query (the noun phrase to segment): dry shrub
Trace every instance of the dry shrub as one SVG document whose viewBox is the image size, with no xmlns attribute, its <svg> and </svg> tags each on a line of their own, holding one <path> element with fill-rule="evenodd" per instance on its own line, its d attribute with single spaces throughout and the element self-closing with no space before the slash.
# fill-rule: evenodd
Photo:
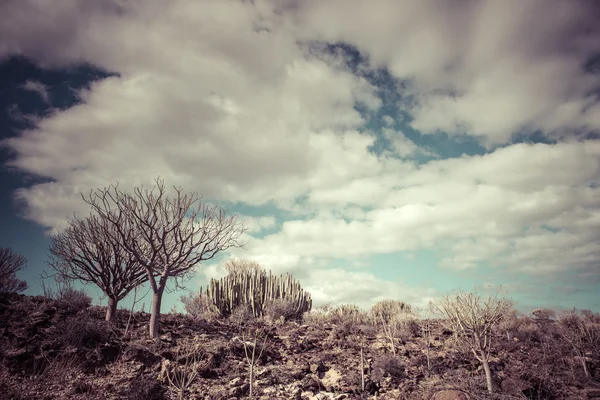
<svg viewBox="0 0 600 400">
<path fill-rule="evenodd" d="M 411 306 L 401 301 L 393 300 L 383 300 L 373 305 L 370 312 L 373 317 L 373 321 L 377 323 L 381 322 L 388 323 L 398 316 L 409 313 L 411 313 Z"/>
<path fill-rule="evenodd" d="M 310 325 L 316 326 L 320 326 L 329 321 L 329 313 L 332 307 L 328 304 L 325 304 L 312 309 L 312 310 L 304 314 L 303 315 L 303 322 Z"/>
<path fill-rule="evenodd" d="M 349 323 L 356 324 L 363 324 L 367 322 L 367 315 L 363 312 L 360 309 L 357 305 L 351 304 L 342 304 L 335 307 L 330 310 L 327 315 L 329 318 L 329 322 L 336 324 L 345 324 Z"/>
<path fill-rule="evenodd" d="M 54 331 L 49 338 L 57 347 L 62 348 L 72 347 L 93 349 L 98 345 L 108 342 L 114 337 L 115 333 L 109 324 L 102 320 L 95 320 L 80 315 L 68 317 L 64 320 L 57 323 Z"/>
<path fill-rule="evenodd" d="M 590 311 L 582 311 L 578 312 L 574 310 L 561 313 L 558 318 L 558 326 L 559 332 L 563 340 L 568 347 L 574 359 L 578 360 L 582 368 L 586 378 L 590 378 L 590 362 L 598 358 L 598 353 L 600 353 L 600 315 L 595 314 Z"/>
<path fill-rule="evenodd" d="M 387 376 L 391 377 L 393 382 L 398 383 L 405 377 L 405 370 L 401 358 L 396 355 L 387 353 L 377 356 L 375 359 L 372 366 L 373 370 L 372 376 L 375 381 L 380 381 Z"/>
<path fill-rule="evenodd" d="M 57 383 L 64 384 L 73 379 L 76 378 L 79 373 L 83 368 L 85 363 L 85 360 L 83 356 L 75 353 L 64 353 L 66 354 L 61 354 L 51 359 L 47 358 L 41 369 L 37 371 L 37 378 L 43 380 L 50 380 Z"/>
<path fill-rule="evenodd" d="M 535 310 L 531 312 L 532 317 L 536 320 L 541 321 L 547 321 L 556 319 L 556 313 L 554 310 L 546 308 L 541 308 Z"/>
<path fill-rule="evenodd" d="M 182 295 L 179 300 L 183 303 L 185 312 L 191 316 L 195 319 L 199 319 L 203 318 L 206 319 L 211 320 L 217 317 L 219 313 L 217 309 L 211 301 L 207 297 L 202 295 L 200 291 L 196 292 L 192 292 L 189 296 Z"/>
<path fill-rule="evenodd" d="M 286 321 L 291 320 L 296 318 L 296 304 L 292 301 L 284 299 L 275 299 L 267 302 L 264 309 L 264 315 L 268 318 L 274 321 L 280 320 L 282 318 Z"/>
<path fill-rule="evenodd" d="M 235 324 L 242 325 L 246 323 L 255 321 L 256 319 L 252 311 L 248 305 L 243 304 L 235 308 L 234 308 L 229 317 L 229 320 Z"/>
<path fill-rule="evenodd" d="M 83 290 L 74 288 L 70 281 L 60 281 L 54 280 L 55 289 L 53 289 L 42 282 L 42 287 L 45 298 L 57 301 L 61 307 L 65 308 L 71 312 L 76 312 L 88 308 L 92 302 L 92 298 Z"/>
<path fill-rule="evenodd" d="M 60 303 L 66 305 L 71 311 L 76 312 L 87 308 L 92 304 L 92 299 L 85 291 L 72 288 L 67 288 L 66 290 L 60 293 L 56 300 Z"/>
<path fill-rule="evenodd" d="M 191 341 L 187 340 L 182 341 L 179 345 L 173 362 L 166 360 L 163 361 L 161 372 L 158 379 L 167 384 L 178 394 L 178 398 L 182 400 L 189 389 L 199 375 L 202 369 L 206 367 L 209 361 L 207 356 L 200 344 L 198 337 L 194 337 Z"/>
<path fill-rule="evenodd" d="M 397 326 L 398 337 L 405 341 L 412 338 L 419 336 L 421 333 L 421 326 L 419 321 L 415 315 L 411 313 L 407 313 L 396 316 L 393 321 Z"/>
</svg>

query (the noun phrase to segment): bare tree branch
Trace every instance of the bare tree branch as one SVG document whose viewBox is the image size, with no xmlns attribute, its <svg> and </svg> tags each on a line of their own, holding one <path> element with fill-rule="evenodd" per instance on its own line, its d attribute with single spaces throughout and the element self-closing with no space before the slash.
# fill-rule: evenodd
<svg viewBox="0 0 600 400">
<path fill-rule="evenodd" d="M 11 248 L 0 248 L 0 292 L 10 292 L 19 293 L 29 288 L 26 282 L 17 278 L 15 274 L 24 267 L 27 261 L 25 257 L 15 253 Z"/>
<path fill-rule="evenodd" d="M 99 287 L 108 298 L 108 306 L 105 320 L 110 321 L 116 311 L 117 303 L 128 295 L 131 290 L 147 281 L 148 277 L 146 269 L 123 247 L 111 224 L 96 216 L 92 215 L 82 221 L 75 216 L 67 228 L 51 237 L 49 266 L 64 280 L 79 280 L 85 283 L 92 283 Z"/>
<path fill-rule="evenodd" d="M 111 237 L 122 245 L 126 250 L 140 265 L 144 267 L 154 295 L 150 326 L 150 335 L 155 338 L 158 334 L 158 320 L 162 296 L 169 278 L 173 278 L 177 287 L 180 279 L 188 279 L 195 271 L 195 267 L 203 262 L 211 259 L 217 254 L 232 247 L 244 247 L 240 239 L 245 230 L 242 223 L 238 221 L 237 216 L 227 216 L 226 211 L 216 206 L 203 203 L 197 193 L 185 194 L 181 188 L 174 187 L 174 196 L 168 196 L 163 180 L 157 178 L 152 189 L 137 187 L 131 192 L 120 191 L 118 184 L 91 192 L 88 196 L 82 196 L 102 220 L 106 221 L 115 228 L 110 230 Z"/>
</svg>

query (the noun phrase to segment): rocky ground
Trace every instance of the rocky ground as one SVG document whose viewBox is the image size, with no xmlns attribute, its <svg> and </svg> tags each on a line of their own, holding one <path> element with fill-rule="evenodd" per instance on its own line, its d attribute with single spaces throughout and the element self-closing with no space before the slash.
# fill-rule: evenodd
<svg viewBox="0 0 600 400">
<path fill-rule="evenodd" d="M 244 345 L 251 352 L 251 343 L 258 331 L 257 350 L 264 349 L 256 361 L 253 395 L 256 399 L 434 399 L 441 400 L 480 399 L 575 399 L 600 398 L 600 360 L 589 359 L 590 377 L 585 377 L 563 349 L 552 348 L 551 338 L 544 336 L 544 328 L 536 325 L 524 328 L 512 335 L 498 336 L 491 362 L 496 394 L 486 394 L 483 372 L 473 355 L 455 343 L 451 333 L 434 324 L 429 351 L 429 367 L 425 339 L 418 328 L 402 333 L 397 342 L 396 355 L 391 354 L 388 339 L 374 327 L 350 321 L 288 322 L 198 320 L 182 315 L 163 314 L 161 322 L 161 335 L 156 341 L 147 337 L 148 313 L 133 313 L 128 326 L 129 312 L 120 309 L 114 326 L 103 322 L 104 308 L 95 306 L 80 308 L 45 298 L 11 294 L 0 294 L 0 399 L 176 399 L 178 392 L 165 376 L 167 371 L 196 367 L 198 375 L 182 394 L 185 399 L 232 399 L 249 398 L 249 370 Z M 182 349 L 195 349 L 195 364 L 186 362 Z M 361 377 L 361 348 L 363 355 L 363 372 Z"/>
</svg>

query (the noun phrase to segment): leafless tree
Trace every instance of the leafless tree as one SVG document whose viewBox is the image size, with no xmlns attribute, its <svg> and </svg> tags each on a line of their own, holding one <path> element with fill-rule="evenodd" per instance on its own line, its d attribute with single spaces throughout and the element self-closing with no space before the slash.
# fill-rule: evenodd
<svg viewBox="0 0 600 400">
<path fill-rule="evenodd" d="M 226 211 L 219 207 L 201 202 L 197 193 L 185 194 L 181 188 L 174 187 L 175 193 L 171 198 L 167 193 L 163 180 L 157 178 L 153 189 L 146 189 L 142 186 L 134 188 L 133 193 L 120 190 L 118 184 L 102 189 L 98 189 L 83 197 L 101 219 L 106 221 L 114 227 L 110 232 L 123 246 L 146 270 L 153 294 L 152 308 L 149 329 L 150 337 L 158 337 L 159 321 L 162 297 L 170 277 L 174 278 L 176 287 L 181 287 L 178 279 L 189 278 L 201 262 L 211 259 L 218 253 L 232 247 L 243 247 L 240 238 L 244 231 L 243 223 L 238 222 L 237 216 L 227 216 Z"/>
<path fill-rule="evenodd" d="M 477 359 L 481 362 L 485 372 L 488 393 L 493 393 L 491 372 L 489 365 L 491 342 L 494 326 L 500 322 L 513 308 L 511 301 L 505 299 L 501 294 L 500 290 L 483 298 L 477 293 L 467 293 L 460 290 L 456 295 L 447 295 L 438 301 L 429 303 L 431 311 L 441 316 L 448 328 L 457 333 L 461 339 L 465 341 Z"/>
<path fill-rule="evenodd" d="M 122 245 L 115 234 L 114 227 L 105 220 L 93 215 L 83 220 L 76 218 L 70 221 L 67 228 L 51 237 L 49 266 L 54 270 L 60 279 L 69 281 L 76 280 L 97 285 L 108 298 L 108 304 L 105 320 L 112 321 L 116 311 L 118 302 L 124 298 L 135 288 L 148 280 L 147 271 Z"/>
<path fill-rule="evenodd" d="M 0 292 L 10 292 L 19 293 L 29 288 L 26 282 L 17 278 L 15 274 L 24 267 L 27 261 L 25 257 L 15 253 L 11 248 L 0 248 Z"/>
<path fill-rule="evenodd" d="M 227 274 L 242 273 L 265 272 L 265 268 L 260 264 L 254 261 L 247 260 L 243 259 L 232 259 L 224 263 L 223 268 L 229 273 Z"/>
</svg>

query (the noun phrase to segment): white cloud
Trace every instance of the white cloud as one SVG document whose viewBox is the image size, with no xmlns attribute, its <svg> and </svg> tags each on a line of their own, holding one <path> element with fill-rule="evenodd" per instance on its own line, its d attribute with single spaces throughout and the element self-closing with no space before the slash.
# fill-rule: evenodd
<svg viewBox="0 0 600 400">
<path fill-rule="evenodd" d="M 385 174 L 350 182 L 342 193 L 337 189 L 319 191 L 319 196 L 308 197 L 321 208 L 330 204 L 340 209 L 345 204 L 361 203 L 372 208 L 349 220 L 339 215 L 322 213 L 311 219 L 285 221 L 280 232 L 253 241 L 248 248 L 250 254 L 294 255 L 299 258 L 309 255 L 325 257 L 352 258 L 371 254 L 428 250 L 441 251 L 445 256 L 440 266 L 457 269 L 474 268 L 479 264 L 500 265 L 532 274 L 589 269 L 600 260 L 600 249 L 590 243 L 597 242 L 600 222 L 596 209 L 600 204 L 600 190 L 590 186 L 600 175 L 600 148 L 596 141 L 553 145 L 514 145 L 484 156 L 464 157 L 457 159 L 433 161 L 388 181 Z M 559 234 L 541 229 L 546 225 L 565 231 Z"/>
<path fill-rule="evenodd" d="M 600 12 L 596 6 L 587 1 L 558 2 L 549 8 L 545 1 L 535 0 L 524 3 L 518 0 L 445 3 L 435 0 L 412 2 L 369 1 L 348 3 L 340 1 L 310 1 L 299 3 L 293 15 L 299 34 L 305 37 L 354 45 L 364 54 L 369 56 L 374 67 L 388 67 L 392 74 L 406 83 L 401 95 L 411 100 L 406 107 L 413 118 L 412 127 L 424 133 L 445 132 L 452 134 L 471 133 L 479 136 L 485 145 L 510 142 L 511 135 L 524 129 L 533 131 L 539 129 L 551 136 L 571 135 L 573 130 L 592 130 L 600 128 L 600 107 L 590 89 L 600 85 L 600 75 L 587 73 L 583 68 L 585 63 L 600 50 L 600 30 L 597 23 Z"/>
<path fill-rule="evenodd" d="M 48 91 L 48 87 L 42 83 L 38 81 L 30 80 L 26 80 L 25 84 L 22 85 L 22 88 L 25 90 L 37 93 L 42 99 L 44 103 L 49 104 L 50 99 Z"/>
<path fill-rule="evenodd" d="M 422 147 L 418 146 L 401 131 L 388 128 L 382 128 L 381 130 L 382 136 L 386 138 L 390 142 L 391 148 L 389 154 L 400 156 L 402 158 L 413 157 L 419 154 L 434 157 L 438 157 L 435 153 Z"/>
<path fill-rule="evenodd" d="M 402 282 L 385 281 L 377 278 L 373 275 L 364 271 L 356 272 L 339 269 L 319 269 L 312 271 L 306 283 L 302 282 L 303 287 L 311 293 L 314 307 L 325 304 L 335 304 L 348 303 L 355 304 L 366 310 L 379 301 L 386 299 L 401 300 L 416 307 L 425 308 L 438 294 L 434 289 L 422 287 L 411 287 Z"/>
<path fill-rule="evenodd" d="M 243 220 L 244 226 L 247 230 L 247 233 L 258 233 L 266 229 L 274 228 L 276 224 L 276 220 L 274 216 L 265 216 L 257 217 L 245 216 L 241 216 L 241 220 Z"/>
<path fill-rule="evenodd" d="M 382 120 L 385 125 L 385 126 L 390 127 L 394 125 L 396 121 L 395 120 L 395 119 L 388 115 L 384 115 L 382 118 Z"/>
</svg>

